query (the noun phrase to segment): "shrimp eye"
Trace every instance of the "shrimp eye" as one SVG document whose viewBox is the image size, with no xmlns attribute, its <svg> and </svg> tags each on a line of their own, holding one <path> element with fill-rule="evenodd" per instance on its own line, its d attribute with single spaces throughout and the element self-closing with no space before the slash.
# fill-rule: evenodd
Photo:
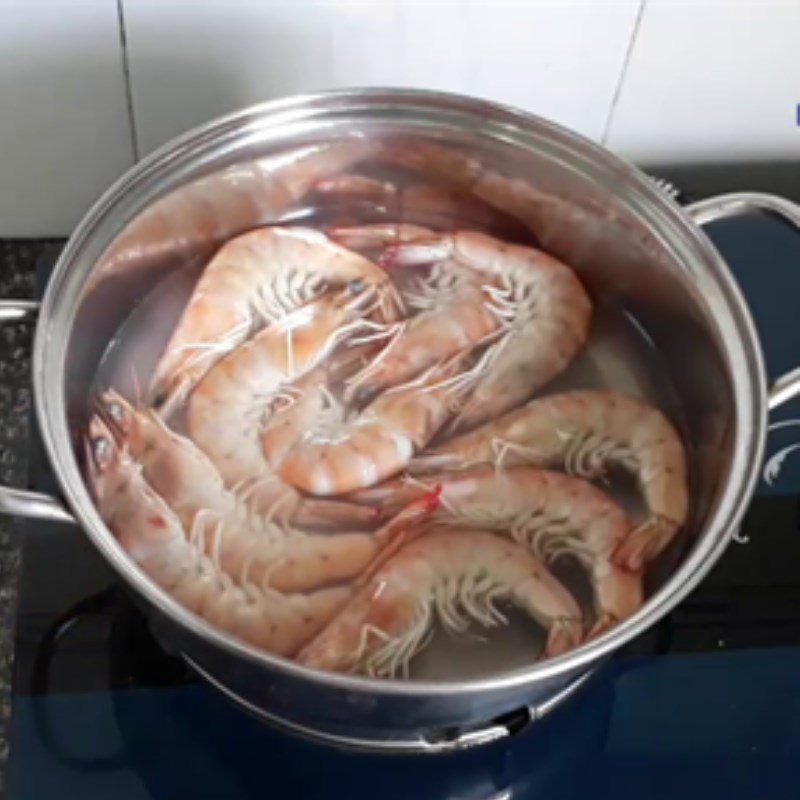
<svg viewBox="0 0 800 800">
<path fill-rule="evenodd" d="M 358 278 L 360 279 L 355 279 L 349 282 L 346 287 L 347 294 L 354 295 L 363 292 L 366 287 L 365 280 Z"/>
<path fill-rule="evenodd" d="M 106 466 L 110 462 L 112 453 L 112 446 L 110 441 L 105 436 L 98 436 L 91 439 L 91 451 L 93 459 L 98 467 Z"/>
<path fill-rule="evenodd" d="M 352 398 L 355 405 L 360 406 L 368 402 L 372 398 L 373 390 L 369 387 L 363 386 L 357 388 L 353 394 Z"/>
<path fill-rule="evenodd" d="M 450 413 L 454 415 L 458 415 L 464 408 L 466 404 L 464 400 L 454 397 L 449 397 L 446 401 L 446 406 Z"/>
</svg>

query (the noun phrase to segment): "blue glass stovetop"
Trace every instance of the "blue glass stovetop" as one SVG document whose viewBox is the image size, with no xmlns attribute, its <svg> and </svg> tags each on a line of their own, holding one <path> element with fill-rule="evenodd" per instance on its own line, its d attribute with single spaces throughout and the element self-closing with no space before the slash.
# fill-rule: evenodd
<svg viewBox="0 0 800 800">
<path fill-rule="evenodd" d="M 733 544 L 700 588 L 660 624 L 625 649 L 575 698 L 518 736 L 502 743 L 448 757 L 379 756 L 343 753 L 277 733 L 237 709 L 191 676 L 153 641 L 142 618 L 114 588 L 110 573 L 76 530 L 27 525 L 19 612 L 7 797 L 11 800 L 97 799 L 304 798 L 458 800 L 609 797 L 658 799 L 795 800 L 800 797 L 800 525 L 800 401 L 773 418 L 764 475 L 742 531 L 748 543 Z M 738 276 L 755 316 L 773 378 L 800 362 L 800 325 L 796 324 L 796 299 L 800 293 L 800 236 L 776 220 L 756 217 L 716 223 L 710 232 Z M 32 480 L 42 490 L 53 485 L 34 441 Z"/>
</svg>

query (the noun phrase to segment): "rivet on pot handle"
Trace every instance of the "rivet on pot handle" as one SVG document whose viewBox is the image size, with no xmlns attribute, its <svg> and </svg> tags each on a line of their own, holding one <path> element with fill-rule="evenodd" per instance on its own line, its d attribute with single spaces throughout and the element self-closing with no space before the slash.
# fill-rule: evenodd
<svg viewBox="0 0 800 800">
<path fill-rule="evenodd" d="M 696 202 L 685 207 L 686 211 L 696 224 L 705 225 L 720 219 L 756 212 L 772 214 L 792 225 L 800 232 L 800 205 L 781 197 L 765 193 L 749 192 L 741 192 L 717 196 Z M 800 394 L 800 366 L 781 376 L 773 383 L 768 396 L 768 408 L 772 411 Z"/>
<path fill-rule="evenodd" d="M 0 513 L 3 514 L 61 522 L 75 522 L 74 518 L 59 500 L 51 496 L 40 493 L 0 486 Z M 31 300 L 0 300 L 0 322 L 19 321 L 34 318 L 38 310 L 39 302 Z"/>
<path fill-rule="evenodd" d="M 435 734 L 424 737 L 418 750 L 430 753 L 445 753 L 462 751 L 478 745 L 482 745 L 513 736 L 523 732 L 533 723 L 542 719 L 563 702 L 571 697 L 599 670 L 595 667 L 584 672 L 547 700 L 537 705 L 525 706 L 495 719 L 484 726 L 470 730 L 454 733 Z"/>
</svg>

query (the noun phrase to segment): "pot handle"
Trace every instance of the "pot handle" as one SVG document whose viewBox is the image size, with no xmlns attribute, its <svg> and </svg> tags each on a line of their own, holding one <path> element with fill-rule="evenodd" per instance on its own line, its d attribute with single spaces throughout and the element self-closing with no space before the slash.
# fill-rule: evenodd
<svg viewBox="0 0 800 800">
<path fill-rule="evenodd" d="M 558 706 L 570 698 L 600 670 L 597 666 L 579 675 L 548 699 L 536 705 L 528 705 L 502 715 L 483 726 L 468 730 L 454 731 L 449 730 L 429 732 L 414 744 L 413 750 L 429 753 L 452 753 L 515 736 L 527 730 L 530 725 L 542 719 Z"/>
<path fill-rule="evenodd" d="M 54 521 L 75 523 L 75 519 L 72 515 L 58 499 L 42 493 L 0 486 L 0 514 Z M 11 321 L 22 321 L 34 318 L 39 308 L 38 300 L 0 300 L 0 323 Z"/>
<path fill-rule="evenodd" d="M 776 216 L 800 231 L 800 205 L 779 196 L 766 193 L 750 192 L 738 192 L 708 198 L 689 205 L 683 208 L 696 224 L 703 226 L 721 219 L 756 212 L 766 213 Z M 800 366 L 775 379 L 768 393 L 768 409 L 772 411 L 800 394 Z"/>
</svg>

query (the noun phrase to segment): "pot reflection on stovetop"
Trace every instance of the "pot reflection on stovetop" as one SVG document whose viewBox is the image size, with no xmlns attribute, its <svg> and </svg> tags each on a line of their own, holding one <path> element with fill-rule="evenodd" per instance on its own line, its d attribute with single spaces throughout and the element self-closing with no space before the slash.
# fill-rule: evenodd
<svg viewBox="0 0 800 800">
<path fill-rule="evenodd" d="M 531 791 L 555 797 L 571 785 L 577 791 L 584 781 L 580 767 L 603 752 L 613 701 L 613 682 L 596 676 L 588 690 L 567 701 L 557 713 L 535 723 L 532 730 L 508 742 L 470 750 L 444 758 L 396 755 L 386 756 L 346 752 L 282 734 L 241 711 L 205 685 L 194 682 L 180 660 L 167 656 L 156 644 L 141 613 L 113 587 L 82 601 L 40 640 L 31 696 L 17 699 L 22 710 L 16 740 L 30 751 L 32 738 L 57 770 L 85 778 L 116 775 L 142 782 L 149 798 L 252 797 L 258 792 L 281 797 L 406 798 L 410 797 L 463 798 L 527 797 Z M 68 636 L 82 624 L 107 629 L 108 683 L 112 692 L 50 692 L 47 667 L 57 668 L 59 643 L 69 649 Z M 75 737 L 75 725 L 82 725 L 84 733 Z M 17 787 L 29 782 L 18 776 Z"/>
</svg>

